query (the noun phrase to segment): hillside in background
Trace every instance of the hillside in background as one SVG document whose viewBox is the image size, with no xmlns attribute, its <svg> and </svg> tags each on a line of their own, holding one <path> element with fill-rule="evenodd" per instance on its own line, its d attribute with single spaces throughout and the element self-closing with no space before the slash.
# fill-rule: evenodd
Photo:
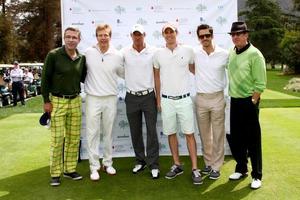
<svg viewBox="0 0 300 200">
<path fill-rule="evenodd" d="M 284 13 L 293 13 L 299 16 L 300 16 L 300 13 L 298 12 L 293 11 L 293 0 L 276 0 L 279 4 L 281 8 Z M 238 11 L 246 10 L 245 9 L 245 5 L 247 0 L 238 0 Z"/>
</svg>

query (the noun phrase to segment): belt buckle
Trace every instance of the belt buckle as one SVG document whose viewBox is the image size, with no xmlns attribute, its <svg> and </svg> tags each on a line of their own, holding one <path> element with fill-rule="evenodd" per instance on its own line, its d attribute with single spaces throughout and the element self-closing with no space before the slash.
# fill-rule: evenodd
<svg viewBox="0 0 300 200">
<path fill-rule="evenodd" d="M 138 92 L 135 92 L 137 96 L 142 96 L 143 94 L 144 93 L 140 91 L 136 91 Z"/>
<path fill-rule="evenodd" d="M 168 96 L 169 99 L 174 100 L 178 100 L 182 98 L 179 96 Z"/>
<path fill-rule="evenodd" d="M 142 90 L 142 95 L 147 95 L 149 93 L 148 90 L 144 90 L 143 92 Z"/>
</svg>

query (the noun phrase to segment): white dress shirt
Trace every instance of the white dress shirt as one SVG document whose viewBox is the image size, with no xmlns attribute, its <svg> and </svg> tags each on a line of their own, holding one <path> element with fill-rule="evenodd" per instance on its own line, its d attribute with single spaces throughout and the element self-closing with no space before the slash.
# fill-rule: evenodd
<svg viewBox="0 0 300 200">
<path fill-rule="evenodd" d="M 198 93 L 212 93 L 221 91 L 225 89 L 226 85 L 226 73 L 225 68 L 228 62 L 228 51 L 216 45 L 214 51 L 208 55 L 201 46 L 195 48 L 195 69 L 196 91 Z"/>
</svg>

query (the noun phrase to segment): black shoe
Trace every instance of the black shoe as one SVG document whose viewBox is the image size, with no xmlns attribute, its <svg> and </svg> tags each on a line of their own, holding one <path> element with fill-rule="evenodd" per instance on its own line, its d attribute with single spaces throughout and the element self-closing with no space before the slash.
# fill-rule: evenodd
<svg viewBox="0 0 300 200">
<path fill-rule="evenodd" d="M 212 170 L 211 166 L 205 166 L 205 168 L 201 170 L 201 173 L 206 175 L 211 173 L 212 171 Z"/>
<path fill-rule="evenodd" d="M 62 174 L 65 176 L 63 177 L 70 178 L 73 180 L 81 180 L 83 177 L 79 174 L 77 172 L 74 172 L 70 173 L 66 173 Z"/>
<path fill-rule="evenodd" d="M 209 176 L 209 178 L 215 180 L 219 178 L 220 176 L 220 172 L 215 170 L 212 170 Z"/>
<path fill-rule="evenodd" d="M 50 184 L 52 186 L 59 186 L 60 184 L 60 177 L 51 177 Z"/>
</svg>

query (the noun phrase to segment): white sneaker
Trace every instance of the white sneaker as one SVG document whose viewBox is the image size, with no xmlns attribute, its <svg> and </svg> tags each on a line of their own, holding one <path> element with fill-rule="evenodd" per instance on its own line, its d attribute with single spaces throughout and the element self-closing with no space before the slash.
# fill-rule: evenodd
<svg viewBox="0 0 300 200">
<path fill-rule="evenodd" d="M 261 181 L 262 180 L 256 179 L 252 179 L 251 187 L 252 189 L 256 189 L 260 188 L 262 184 Z"/>
<path fill-rule="evenodd" d="M 145 169 L 146 167 L 145 163 L 144 165 L 140 164 L 138 164 L 136 165 L 135 166 L 132 171 L 132 173 L 136 174 L 137 173 Z"/>
<path fill-rule="evenodd" d="M 110 175 L 116 175 L 116 169 L 112 166 L 104 166 L 103 168 L 106 173 Z"/>
<path fill-rule="evenodd" d="M 97 170 L 92 170 L 90 175 L 90 179 L 93 181 L 98 181 L 100 178 L 99 174 Z"/>
<path fill-rule="evenodd" d="M 153 169 L 152 168 L 151 173 L 153 179 L 158 179 L 159 177 L 159 171 L 160 173 L 159 169 Z"/>
<path fill-rule="evenodd" d="M 229 176 L 230 181 L 231 180 L 238 180 L 246 176 L 248 174 L 244 174 L 237 172 L 234 173 Z"/>
</svg>

